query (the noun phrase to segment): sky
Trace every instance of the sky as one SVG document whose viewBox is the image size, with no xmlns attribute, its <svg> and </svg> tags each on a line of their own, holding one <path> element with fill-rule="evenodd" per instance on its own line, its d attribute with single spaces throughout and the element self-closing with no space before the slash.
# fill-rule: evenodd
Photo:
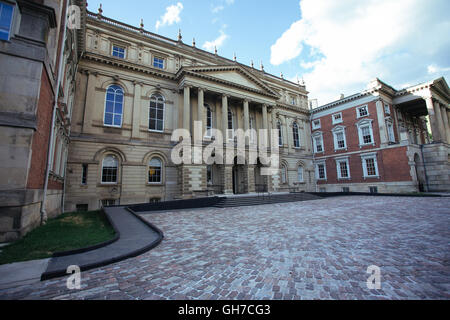
<svg viewBox="0 0 450 320">
<path fill-rule="evenodd" d="M 253 59 L 256 68 L 263 64 L 265 71 L 292 81 L 304 80 L 311 99 L 318 99 L 319 106 L 335 100 L 342 94 L 348 96 L 362 91 L 372 79 L 377 78 L 398 89 L 443 77 L 449 82 L 450 74 L 450 0 L 284 0 L 280 1 L 258 0 L 186 0 L 162 1 L 130 0 L 126 1 L 112 0 L 88 0 L 88 10 L 96 12 L 102 2 L 103 15 L 138 27 L 143 18 L 145 29 L 176 40 L 180 28 L 185 43 L 191 45 L 194 37 L 197 47 L 213 52 L 216 45 L 219 55 L 231 59 L 236 55 L 238 62 L 249 65 Z"/>
</svg>

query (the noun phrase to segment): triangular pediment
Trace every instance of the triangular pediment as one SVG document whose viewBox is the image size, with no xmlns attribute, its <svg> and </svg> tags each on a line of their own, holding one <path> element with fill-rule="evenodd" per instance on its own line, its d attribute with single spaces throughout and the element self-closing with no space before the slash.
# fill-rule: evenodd
<svg viewBox="0 0 450 320">
<path fill-rule="evenodd" d="M 180 75 L 183 73 L 187 73 L 194 76 L 205 78 L 210 80 L 242 88 L 272 96 L 276 96 L 278 95 L 255 76 L 238 65 L 233 65 L 231 66 L 212 66 L 190 67 L 185 67 L 180 70 Z"/>
</svg>

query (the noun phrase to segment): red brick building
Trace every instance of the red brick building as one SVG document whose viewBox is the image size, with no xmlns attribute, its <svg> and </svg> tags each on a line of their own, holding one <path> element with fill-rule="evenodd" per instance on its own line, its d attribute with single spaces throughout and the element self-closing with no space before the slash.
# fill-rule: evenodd
<svg viewBox="0 0 450 320">
<path fill-rule="evenodd" d="M 370 84 L 368 89 L 362 92 L 319 107 L 312 110 L 311 125 L 317 184 L 318 191 L 335 192 L 392 192 L 441 191 L 449 190 L 449 165 L 448 158 L 450 135 L 448 120 L 450 96 L 447 82 L 442 78 L 434 81 L 398 91 L 377 79 Z"/>
</svg>

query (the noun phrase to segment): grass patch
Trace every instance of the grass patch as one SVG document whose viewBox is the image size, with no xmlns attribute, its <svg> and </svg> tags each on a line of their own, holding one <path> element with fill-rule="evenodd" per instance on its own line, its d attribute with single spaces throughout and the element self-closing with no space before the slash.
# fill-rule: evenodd
<svg viewBox="0 0 450 320">
<path fill-rule="evenodd" d="M 48 258 L 52 256 L 55 252 L 59 252 L 83 248 L 91 246 L 113 239 L 115 235 L 115 231 L 109 223 L 105 215 L 102 211 L 95 211 L 91 212 L 67 213 L 53 219 L 48 220 L 46 225 L 38 227 L 30 232 L 23 238 L 11 244 L 0 249 L 0 265 L 9 263 Z"/>
</svg>

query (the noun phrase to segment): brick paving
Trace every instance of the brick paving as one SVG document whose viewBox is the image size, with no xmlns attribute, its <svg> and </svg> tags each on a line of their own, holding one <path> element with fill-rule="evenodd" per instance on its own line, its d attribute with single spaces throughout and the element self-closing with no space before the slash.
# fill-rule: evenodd
<svg viewBox="0 0 450 320">
<path fill-rule="evenodd" d="M 65 278 L 0 291 L 0 299 L 243 299 L 450 299 L 450 198 L 368 197 L 361 196 L 332 198 L 321 200 L 238 208 L 191 210 L 148 214 L 143 216 L 164 231 L 165 238 L 159 246 L 143 255 L 105 267 L 82 273 L 82 290 L 67 290 Z M 369 290 L 366 285 L 367 269 L 371 264 L 381 267 L 381 290 Z"/>
</svg>

